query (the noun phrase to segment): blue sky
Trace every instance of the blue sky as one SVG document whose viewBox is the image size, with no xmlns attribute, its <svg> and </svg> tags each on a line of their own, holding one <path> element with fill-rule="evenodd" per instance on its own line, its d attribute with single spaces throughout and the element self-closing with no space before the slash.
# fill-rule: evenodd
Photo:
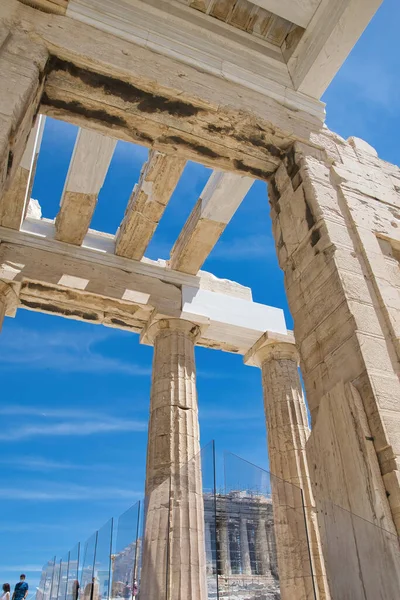
<svg viewBox="0 0 400 600">
<path fill-rule="evenodd" d="M 21 571 L 26 571 L 32 586 L 37 584 L 40 566 L 53 554 L 61 556 L 79 540 L 83 541 L 111 516 L 119 514 L 141 497 L 143 487 L 152 353 L 152 348 L 140 346 L 137 335 L 21 310 L 14 319 L 6 319 L 0 339 L 0 361 L 3 401 L 0 407 L 0 467 L 2 475 L 0 489 L 0 580 L 14 582 Z M 400 8 L 398 0 L 386 0 L 325 95 L 328 126 L 346 138 L 351 135 L 364 138 L 376 148 L 383 159 L 400 164 L 398 141 L 400 134 L 400 55 L 396 46 Z M 258 370 L 243 366 L 241 357 L 199 348 L 196 351 L 202 446 L 215 439 L 220 450 L 230 450 L 267 469 L 268 464 L 260 378 Z M 284 308 L 289 328 L 292 324 L 285 297 L 282 276 L 275 257 L 265 184 L 256 182 L 203 268 L 218 276 L 233 279 L 251 287 L 256 301 Z M 33 194 L 41 202 L 44 217 L 55 217 L 77 130 L 72 126 L 48 120 L 44 136 Z M 114 233 L 120 223 L 127 201 L 147 154 L 147 149 L 119 142 L 92 223 L 93 228 Z M 146 255 L 152 258 L 166 257 L 211 172 L 206 168 L 189 162 Z"/>
</svg>

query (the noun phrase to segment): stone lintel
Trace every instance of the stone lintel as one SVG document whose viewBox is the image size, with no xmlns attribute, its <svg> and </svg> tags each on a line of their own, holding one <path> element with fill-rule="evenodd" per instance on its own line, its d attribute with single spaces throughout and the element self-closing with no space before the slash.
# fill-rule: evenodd
<svg viewBox="0 0 400 600">
<path fill-rule="evenodd" d="M 151 319 L 143 330 L 140 337 L 140 343 L 147 345 L 154 345 L 155 340 L 159 333 L 165 331 L 170 331 L 181 332 L 188 336 L 195 343 L 201 334 L 201 330 L 199 326 L 192 322 L 177 318 L 162 318 L 157 320 L 155 318 Z"/>
<path fill-rule="evenodd" d="M 294 334 L 290 331 L 286 334 L 282 334 L 274 332 L 266 331 L 248 351 L 244 357 L 244 363 L 249 366 L 256 366 L 261 367 L 264 362 L 273 359 L 287 359 L 295 360 L 298 364 L 299 360 L 298 351 L 295 342 Z"/>
</svg>

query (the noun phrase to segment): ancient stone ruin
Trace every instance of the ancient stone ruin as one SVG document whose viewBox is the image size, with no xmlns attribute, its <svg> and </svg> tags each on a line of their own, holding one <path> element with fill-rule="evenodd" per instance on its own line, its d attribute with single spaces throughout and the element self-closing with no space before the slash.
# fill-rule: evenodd
<svg viewBox="0 0 400 600">
<path fill-rule="evenodd" d="M 4 0 L 0 4 L 0 227 L 1 319 L 23 308 L 128 330 L 140 335 L 142 343 L 154 346 L 146 483 L 147 507 L 140 600 L 203 600 L 207 599 L 204 510 L 199 463 L 183 477 L 181 469 L 200 452 L 194 345 L 241 354 L 247 364 L 261 368 L 271 471 L 282 482 L 271 489 L 281 600 L 396 600 L 400 590 L 400 480 L 398 466 L 400 447 L 399 331 L 400 169 L 379 159 L 374 149 L 359 138 L 345 140 L 327 129 L 321 96 L 379 6 L 379 0 Z M 254 303 L 250 290 L 200 269 L 255 179 L 267 181 L 276 248 L 294 321 L 294 333 L 287 331 L 282 310 Z M 45 115 L 80 126 L 56 220 L 42 219 L 39 206 L 30 200 Z M 145 145 L 152 149 L 114 236 L 90 229 L 91 218 L 118 139 Z M 175 243 L 168 260 L 146 260 L 145 251 L 188 159 L 213 168 L 213 173 Z M 306 511 L 307 536 L 296 499 L 289 499 L 285 482 L 300 487 Z M 163 533 L 167 492 L 174 526 L 167 540 Z M 310 432 L 297 364 L 300 364 L 313 425 Z M 244 547 L 239 557 L 248 573 L 257 568 Z M 273 577 L 273 568 L 266 569 L 267 554 L 258 552 L 265 577 Z M 371 526 L 368 535 L 357 526 L 360 519 Z M 232 558 L 219 569 L 234 569 Z M 244 590 L 237 589 L 237 598 L 246 598 Z"/>
</svg>

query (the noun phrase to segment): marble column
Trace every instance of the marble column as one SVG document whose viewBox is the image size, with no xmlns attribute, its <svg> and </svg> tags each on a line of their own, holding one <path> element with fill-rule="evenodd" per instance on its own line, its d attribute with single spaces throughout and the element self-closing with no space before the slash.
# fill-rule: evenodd
<svg viewBox="0 0 400 600">
<path fill-rule="evenodd" d="M 265 575 L 269 574 L 271 569 L 270 566 L 270 552 L 267 535 L 266 528 L 266 522 L 264 518 L 259 518 L 257 525 L 256 534 L 256 549 L 257 559 L 259 563 L 260 567 L 260 574 Z"/>
<path fill-rule="evenodd" d="M 212 541 L 212 530 L 213 524 L 208 521 L 205 524 L 205 536 L 206 558 L 206 569 L 207 575 L 213 575 L 213 564 Z"/>
<path fill-rule="evenodd" d="M 142 335 L 142 343 L 154 344 L 153 372 L 150 405 L 146 476 L 147 515 L 144 542 L 141 595 L 146 600 L 206 600 L 206 566 L 204 524 L 204 510 L 202 492 L 198 413 L 194 351 L 194 345 L 200 329 L 192 323 L 178 319 L 163 319 L 152 323 Z"/>
<path fill-rule="evenodd" d="M 245 363 L 261 366 L 265 409 L 270 467 L 272 478 L 273 503 L 279 575 L 282 600 L 315 600 L 314 588 L 319 600 L 329 598 L 313 498 L 305 449 L 306 443 L 310 433 L 305 402 L 298 370 L 298 355 L 292 334 L 282 335 L 267 332 L 262 336 L 245 357 Z"/>
<path fill-rule="evenodd" d="M 230 549 L 229 540 L 228 524 L 227 519 L 220 519 L 218 526 L 218 536 L 219 546 L 217 546 L 217 564 L 219 567 L 219 571 L 222 576 L 229 577 L 231 574 Z"/>
<path fill-rule="evenodd" d="M 241 557 L 242 575 L 251 575 L 251 567 L 249 547 L 249 543 L 247 527 L 247 522 L 245 517 L 241 516 L 240 519 L 240 541 Z"/>
</svg>

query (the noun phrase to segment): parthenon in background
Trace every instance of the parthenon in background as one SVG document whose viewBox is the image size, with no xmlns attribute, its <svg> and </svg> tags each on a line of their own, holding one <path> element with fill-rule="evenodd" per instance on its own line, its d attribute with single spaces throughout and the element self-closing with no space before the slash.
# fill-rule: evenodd
<svg viewBox="0 0 400 600">
<path fill-rule="evenodd" d="M 207 600 L 204 513 L 200 490 L 200 465 L 195 465 L 186 488 L 179 470 L 200 452 L 194 345 L 241 354 L 248 365 L 261 367 L 271 473 L 301 488 L 306 510 L 307 540 L 297 518 L 288 518 L 288 498 L 277 485 L 272 489 L 281 599 L 286 600 L 396 600 L 400 586 L 400 481 L 398 467 L 400 444 L 399 330 L 400 168 L 380 160 L 372 146 L 354 137 L 346 141 L 327 129 L 321 96 L 380 5 L 382 0 L 4 0 L 0 5 L 0 242 L 1 319 L 23 308 L 128 330 L 140 334 L 142 343 L 154 346 L 146 481 L 147 507 L 140 600 Z M 200 270 L 255 179 L 267 181 L 276 248 L 294 321 L 294 334 L 287 331 L 282 309 L 254 303 L 250 289 Z M 42 218 L 40 208 L 30 197 L 46 114 L 80 126 L 56 220 Z M 151 149 L 115 236 L 90 229 L 92 217 L 118 139 L 145 145 Z M 144 255 L 188 159 L 214 169 L 209 180 L 168 256 L 153 262 Z M 388 534 L 365 537 L 354 527 L 345 527 L 329 509 L 328 500 Z M 172 532 L 166 540 L 162 532 L 165 502 L 159 486 L 173 478 Z M 312 421 L 310 432 L 298 369 L 299 359 Z M 304 547 L 310 548 L 313 577 L 306 573 Z M 348 572 L 337 567 L 339 553 L 348 559 Z M 323 541 L 331 534 L 329 547 Z"/>
</svg>

